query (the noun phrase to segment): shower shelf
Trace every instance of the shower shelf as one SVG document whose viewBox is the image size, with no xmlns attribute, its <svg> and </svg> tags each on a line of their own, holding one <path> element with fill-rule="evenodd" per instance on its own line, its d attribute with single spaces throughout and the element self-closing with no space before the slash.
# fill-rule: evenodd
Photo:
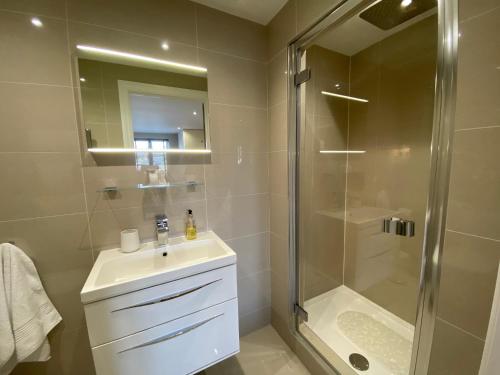
<svg viewBox="0 0 500 375">
<path fill-rule="evenodd" d="M 123 187 L 105 187 L 102 189 L 97 190 L 97 192 L 109 193 L 127 190 L 144 190 L 165 189 L 185 187 L 191 187 L 200 186 L 204 184 L 202 182 L 192 181 L 188 181 L 186 182 L 182 182 L 162 184 L 138 184 L 133 186 Z"/>
</svg>

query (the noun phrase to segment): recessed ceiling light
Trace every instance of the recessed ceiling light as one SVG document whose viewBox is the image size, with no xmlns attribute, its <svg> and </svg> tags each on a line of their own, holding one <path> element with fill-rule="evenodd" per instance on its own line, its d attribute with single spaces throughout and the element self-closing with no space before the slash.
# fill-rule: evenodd
<svg viewBox="0 0 500 375">
<path fill-rule="evenodd" d="M 86 79 L 83 77 L 81 77 L 80 80 L 82 82 L 86 82 Z"/>
<path fill-rule="evenodd" d="M 181 127 L 177 127 L 178 130 L 181 130 Z"/>
<path fill-rule="evenodd" d="M 163 50 L 169 50 L 169 44 L 166 42 L 162 42 L 161 47 Z"/>
<path fill-rule="evenodd" d="M 193 111 L 193 115 L 195 115 L 196 117 L 197 113 L 196 111 L 195 111 Z"/>
<path fill-rule="evenodd" d="M 412 4 L 413 0 L 402 0 L 401 2 L 401 6 L 403 7 L 407 7 Z"/>
<path fill-rule="evenodd" d="M 37 17 L 33 17 L 31 20 L 31 22 L 34 26 L 38 27 L 42 27 L 43 25 L 42 21 L 38 18 Z"/>
</svg>

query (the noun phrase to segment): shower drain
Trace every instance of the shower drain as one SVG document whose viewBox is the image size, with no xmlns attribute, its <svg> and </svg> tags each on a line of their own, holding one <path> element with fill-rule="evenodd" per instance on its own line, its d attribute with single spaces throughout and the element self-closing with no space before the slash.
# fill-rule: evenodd
<svg viewBox="0 0 500 375">
<path fill-rule="evenodd" d="M 369 362 L 366 357 L 358 353 L 353 353 L 349 355 L 349 360 L 352 366 L 356 369 L 361 371 L 365 371 L 369 369 Z"/>
</svg>

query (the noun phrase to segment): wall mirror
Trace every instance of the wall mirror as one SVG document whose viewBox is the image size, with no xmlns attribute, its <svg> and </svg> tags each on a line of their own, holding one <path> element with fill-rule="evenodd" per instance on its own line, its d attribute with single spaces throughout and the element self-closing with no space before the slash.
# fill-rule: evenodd
<svg viewBox="0 0 500 375">
<path fill-rule="evenodd" d="M 151 151 L 156 152 L 210 152 L 208 132 L 208 97 L 207 72 L 205 68 L 95 47 L 87 46 L 78 46 L 77 65 L 81 110 L 81 124 L 88 151 L 95 152 Z"/>
</svg>

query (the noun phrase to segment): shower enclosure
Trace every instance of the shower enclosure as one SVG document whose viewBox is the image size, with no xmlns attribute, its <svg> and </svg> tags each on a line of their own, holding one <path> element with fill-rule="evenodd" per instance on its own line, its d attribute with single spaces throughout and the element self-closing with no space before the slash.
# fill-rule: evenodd
<svg viewBox="0 0 500 375">
<path fill-rule="evenodd" d="M 291 248 L 295 265 L 292 277 L 296 288 L 292 301 L 295 313 L 293 330 L 334 368 L 344 373 L 378 375 L 427 374 L 438 290 L 440 253 L 448 184 L 451 118 L 453 112 L 454 77 L 457 31 L 455 1 L 417 0 L 394 0 L 362 1 L 353 0 L 344 2 L 289 47 L 291 115 L 290 140 Z"/>
</svg>

